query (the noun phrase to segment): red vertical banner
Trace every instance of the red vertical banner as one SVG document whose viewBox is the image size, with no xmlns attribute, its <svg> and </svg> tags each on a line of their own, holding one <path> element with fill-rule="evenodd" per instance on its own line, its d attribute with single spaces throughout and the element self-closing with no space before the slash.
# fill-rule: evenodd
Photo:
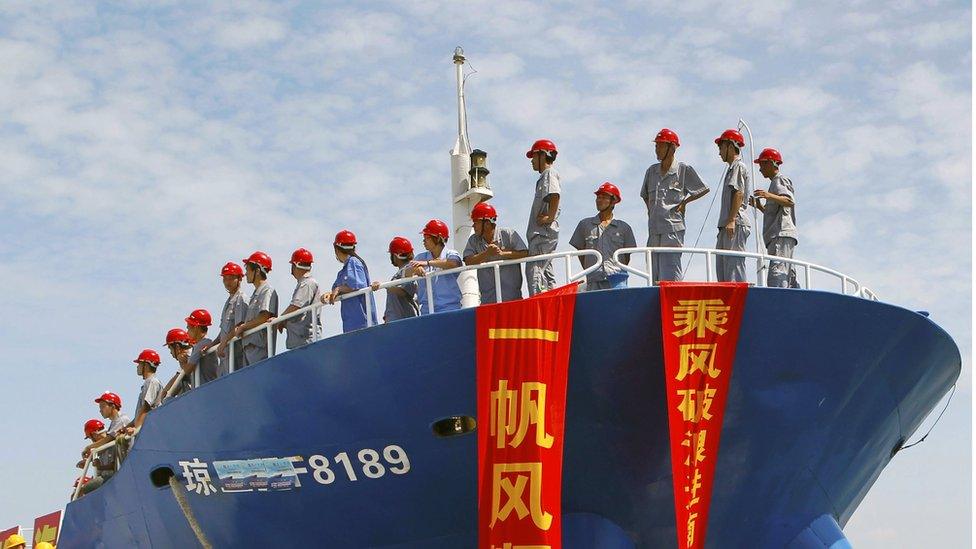
<svg viewBox="0 0 976 549">
<path fill-rule="evenodd" d="M 676 524 L 679 549 L 701 548 L 705 546 L 706 532 L 721 430 L 743 310 L 748 287 L 746 283 L 695 283 L 661 282 L 660 291 L 663 344 Z"/>
<path fill-rule="evenodd" d="M 479 547 L 483 549 L 557 549 L 561 547 L 561 493 L 562 455 L 568 371 L 577 283 L 528 299 L 478 307 L 476 314 L 477 348 L 478 479 Z"/>
<path fill-rule="evenodd" d="M 62 513 L 60 510 L 37 518 L 34 520 L 33 545 L 43 542 L 47 542 L 56 546 L 60 527 Z"/>
</svg>

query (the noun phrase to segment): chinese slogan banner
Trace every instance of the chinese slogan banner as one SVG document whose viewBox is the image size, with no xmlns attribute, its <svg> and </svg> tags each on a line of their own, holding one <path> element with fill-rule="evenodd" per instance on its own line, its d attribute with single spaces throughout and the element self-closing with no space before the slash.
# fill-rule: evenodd
<svg viewBox="0 0 976 549">
<path fill-rule="evenodd" d="M 567 377 L 577 283 L 529 299 L 479 307 L 476 311 L 479 498 L 479 546 L 483 549 L 556 549 L 561 547 L 561 489 L 562 455 Z"/>
<path fill-rule="evenodd" d="M 679 549 L 704 547 L 709 508 L 723 418 L 747 288 L 747 283 L 695 283 L 661 282 L 660 290 L 664 359 L 677 535 Z"/>
<path fill-rule="evenodd" d="M 0 531 L 0 544 L 12 535 L 20 533 L 20 527 L 19 525 Z"/>
<path fill-rule="evenodd" d="M 61 510 L 36 518 L 34 522 L 33 541 L 33 546 L 44 541 L 56 546 L 61 519 Z"/>
</svg>

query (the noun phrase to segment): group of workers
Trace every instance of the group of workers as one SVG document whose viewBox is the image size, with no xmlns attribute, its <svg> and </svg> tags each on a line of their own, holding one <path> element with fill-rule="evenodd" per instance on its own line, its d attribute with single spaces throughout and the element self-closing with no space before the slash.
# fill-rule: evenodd
<svg viewBox="0 0 976 549">
<path fill-rule="evenodd" d="M 499 226 L 497 209 L 485 201 L 472 207 L 473 232 L 461 253 L 446 246 L 451 232 L 445 222 L 433 218 L 421 230 L 424 251 L 415 255 L 411 241 L 398 235 L 389 244 L 390 261 L 396 270 L 389 285 L 371 280 L 366 262 L 357 254 L 357 235 L 345 229 L 334 236 L 333 252 L 342 265 L 330 290 L 324 292 L 311 274 L 313 254 L 303 247 L 293 251 L 289 268 L 297 283 L 288 306 L 279 314 L 278 294 L 267 281 L 273 260 L 259 250 L 243 260 L 244 267 L 230 261 L 219 271 L 227 294 L 214 340 L 207 336 L 213 319 L 206 309 L 193 310 L 185 319 L 186 328 L 172 328 L 164 343 L 181 370 L 164 386 L 155 374 L 162 360 L 154 349 L 144 349 L 134 361 L 143 385 L 131 420 L 123 412 L 120 396 L 108 391 L 95 400 L 102 418 L 110 421 L 108 429 L 98 418 L 85 423 L 85 435 L 90 441 L 81 454 L 87 458 L 93 448 L 130 437 L 143 423 L 148 413 L 166 398 L 192 389 L 192 375 L 204 384 L 237 368 L 252 365 L 274 354 L 276 332 L 287 331 L 285 345 L 289 350 L 315 341 L 320 329 L 319 316 L 307 307 L 317 302 L 332 304 L 339 300 L 344 333 L 378 323 L 373 291 L 387 290 L 384 322 L 462 308 L 457 273 L 448 273 L 423 281 L 395 282 L 469 265 L 553 254 L 558 244 L 561 180 L 553 166 L 559 153 L 552 140 L 537 140 L 526 154 L 538 176 L 524 240 L 515 229 Z M 741 156 L 745 138 L 732 128 L 715 139 L 720 158 L 728 165 L 723 177 L 716 249 L 744 251 L 751 230 L 746 206 L 751 205 L 764 213 L 763 238 L 771 259 L 767 284 L 772 287 L 795 286 L 795 271 L 776 257 L 790 258 L 797 243 L 793 182 L 778 171 L 783 159 L 778 151 L 767 147 L 755 160 L 770 186 L 746 197 L 751 175 Z M 693 167 L 674 158 L 680 143 L 677 133 L 665 127 L 654 138 L 657 162 L 646 170 L 640 195 L 648 209 L 648 247 L 681 248 L 684 244 L 686 206 L 710 192 Z M 614 217 L 614 207 L 623 199 L 618 187 L 607 181 L 594 190 L 596 215 L 580 220 L 568 243 L 575 249 L 598 249 L 604 262 L 586 276 L 586 290 L 626 287 L 628 274 L 612 258 L 617 250 L 637 246 L 631 225 Z M 477 270 L 482 304 L 522 299 L 523 273 L 519 264 L 500 266 L 497 292 L 493 268 Z M 525 261 L 525 278 L 530 296 L 552 289 L 556 283 L 551 258 Z M 682 280 L 681 252 L 652 254 L 651 274 L 654 281 Z M 120 455 L 112 448 L 94 458 L 95 476 L 81 487 L 80 494 L 95 489 L 114 473 Z M 717 256 L 716 271 L 718 281 L 746 281 L 745 257 Z M 251 331 L 277 317 L 281 320 L 273 328 Z M 245 280 L 254 287 L 250 298 L 245 297 L 241 284 Z M 584 269 L 593 265 L 593 256 L 579 256 Z"/>
<path fill-rule="evenodd" d="M 27 545 L 26 539 L 20 534 L 15 533 L 8 536 L 2 543 L 2 549 L 26 549 Z M 35 543 L 32 547 L 32 549 L 56 549 L 51 543 L 44 541 Z"/>
</svg>

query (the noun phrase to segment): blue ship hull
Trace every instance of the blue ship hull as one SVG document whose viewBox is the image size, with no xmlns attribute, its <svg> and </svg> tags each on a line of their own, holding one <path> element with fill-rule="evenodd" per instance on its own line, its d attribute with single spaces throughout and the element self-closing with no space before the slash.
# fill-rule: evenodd
<svg viewBox="0 0 976 549">
<path fill-rule="evenodd" d="M 384 325 L 328 339 L 276 357 L 176 398 L 153 412 L 120 471 L 100 489 L 66 507 L 59 547 L 193 547 L 199 544 L 169 486 L 155 487 L 150 472 L 169 467 L 185 485 L 179 461 L 213 461 L 298 456 L 300 488 L 186 496 L 200 528 L 215 547 L 284 547 L 292 542 L 331 547 L 476 547 L 477 537 L 476 434 L 439 438 L 432 433 L 432 422 L 453 415 L 475 416 L 475 310 L 468 309 Z M 846 543 L 840 531 L 890 459 L 959 376 L 961 359 L 953 340 L 924 315 L 886 304 L 831 293 L 751 288 L 747 299 L 724 422 L 708 531 L 708 547 L 828 547 Z M 655 287 L 580 294 L 577 300 L 569 378 L 563 477 L 564 546 L 569 547 L 676 547 L 658 292 Z M 397 475 L 387 462 L 383 476 L 368 478 L 356 456 L 362 449 L 382 450 L 396 444 L 409 456 L 410 471 Z M 330 458 L 333 482 L 318 483 L 308 462 L 313 454 Z M 356 481 L 333 458 L 343 452 L 351 457 Z"/>
</svg>

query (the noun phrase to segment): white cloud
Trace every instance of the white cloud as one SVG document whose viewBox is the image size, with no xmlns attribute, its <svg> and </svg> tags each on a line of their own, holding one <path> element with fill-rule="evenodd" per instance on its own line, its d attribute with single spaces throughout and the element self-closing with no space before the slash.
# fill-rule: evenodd
<svg viewBox="0 0 976 549">
<path fill-rule="evenodd" d="M 222 47 L 234 50 L 239 49 L 250 49 L 280 40 L 285 36 L 286 28 L 281 22 L 267 17 L 254 17 L 230 22 L 219 27 L 215 38 L 218 45 Z"/>
</svg>

